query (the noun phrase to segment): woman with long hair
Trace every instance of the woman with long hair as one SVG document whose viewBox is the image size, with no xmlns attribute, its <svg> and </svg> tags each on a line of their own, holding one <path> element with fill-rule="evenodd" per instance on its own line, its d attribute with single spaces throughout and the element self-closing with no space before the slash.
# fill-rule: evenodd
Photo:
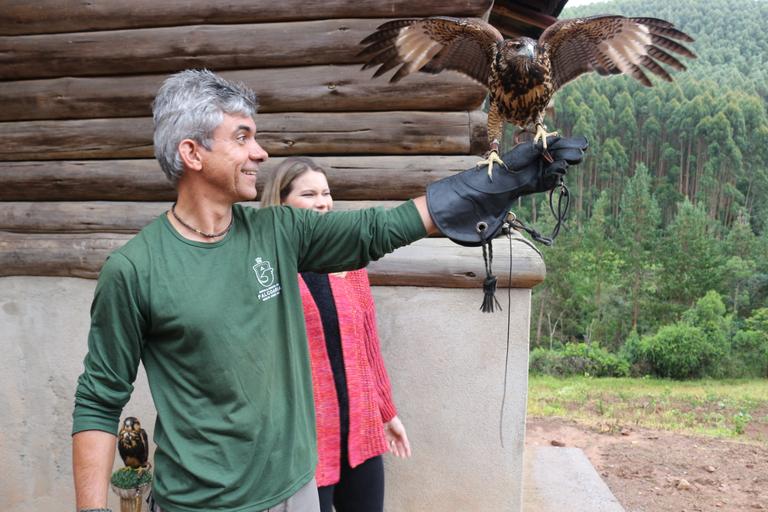
<svg viewBox="0 0 768 512">
<path fill-rule="evenodd" d="M 301 273 L 299 279 L 310 351 L 315 406 L 318 449 L 318 462 L 316 477 L 322 512 L 365 512 L 383 512 L 384 490 L 384 472 L 382 454 L 388 451 L 399 457 L 410 457 L 411 451 L 405 428 L 396 413 L 390 384 L 381 353 L 377 329 L 375 308 L 366 270 L 361 270 L 331 274 Z M 310 158 L 292 157 L 284 160 L 270 177 L 264 188 L 262 206 L 285 206 L 312 209 L 320 213 L 332 211 L 333 202 L 325 171 Z"/>
</svg>

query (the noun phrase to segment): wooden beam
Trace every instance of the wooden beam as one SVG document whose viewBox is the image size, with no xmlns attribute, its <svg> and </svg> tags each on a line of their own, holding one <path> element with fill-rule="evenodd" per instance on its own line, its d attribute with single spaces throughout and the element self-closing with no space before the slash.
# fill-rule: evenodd
<svg viewBox="0 0 768 512">
<path fill-rule="evenodd" d="M 493 4 L 492 0 L 422 0 L 415 2 L 408 0 L 393 0 L 386 2 L 375 0 L 325 0 L 321 2 L 309 2 L 298 0 L 284 0 L 277 2 L 270 0 L 228 0 L 225 4 L 203 0 L 132 0 L 128 2 L 85 2 L 78 0 L 58 0 L 12 1 L 3 6 L 3 15 L 0 19 L 0 35 L 11 35 L 137 28 L 159 26 L 209 24 L 254 23 L 354 17 L 362 15 L 372 18 L 381 17 L 414 17 L 438 15 L 467 16 L 480 16 Z"/>
<path fill-rule="evenodd" d="M 453 112 L 393 111 L 388 112 L 258 114 L 257 121 L 259 142 L 271 155 L 372 154 L 481 154 L 487 147 L 487 139 L 477 139 L 485 134 L 484 113 Z M 6 122 L 0 124 L 0 161 L 122 158 L 147 158 L 153 156 L 152 135 L 153 131 L 152 118 L 136 118 Z"/>
<path fill-rule="evenodd" d="M 100 160 L 0 162 L 0 201 L 170 201 L 177 195 L 153 158 L 132 160 Z M 441 155 L 419 155 L 415 156 L 325 156 L 313 157 L 317 164 L 328 170 L 329 182 L 336 200 L 403 200 L 423 194 L 427 184 L 440 178 L 474 166 L 478 160 L 478 156 L 468 155 L 447 156 Z M 264 163 L 256 185 L 261 189 L 268 175 L 284 160 L 276 156 Z"/>
<path fill-rule="evenodd" d="M 216 25 L 202 25 L 58 34 L 0 37 L 0 80 L 13 80 L 70 76 L 99 76 L 174 72 L 186 68 L 207 68 L 216 70 L 361 63 L 363 58 L 356 56 L 362 48 L 359 42 L 373 32 L 385 19 L 333 19 L 305 22 Z"/>
<path fill-rule="evenodd" d="M 371 284 L 375 286 L 414 286 L 452 288 L 481 288 L 485 278 L 485 272 L 481 249 L 477 247 L 465 247 L 455 244 L 446 238 L 429 238 L 401 248 L 380 260 L 369 263 L 368 269 Z M 497 288 L 533 288 L 544 280 L 546 273 L 546 268 L 540 252 L 520 234 L 514 232 L 511 245 L 506 238 L 498 238 L 494 244 L 494 259 L 497 263 L 494 274 L 497 278 Z M 510 244 L 513 262 L 511 275 L 509 271 Z M 478 309 L 483 297 L 480 293 L 477 304 Z"/>
<path fill-rule="evenodd" d="M 221 72 L 224 78 L 249 85 L 259 95 L 260 113 L 281 112 L 317 112 L 419 110 L 430 111 L 470 110 L 479 109 L 486 95 L 485 89 L 468 78 L 457 73 L 447 72 L 437 77 L 419 72 L 393 85 L 385 77 L 371 79 L 372 70 L 361 71 L 359 65 L 328 65 Z M 155 75 L 106 77 L 67 77 L 51 79 L 0 82 L 0 121 L 105 118 L 151 116 L 151 104 L 158 89 L 167 74 Z"/>
<path fill-rule="evenodd" d="M 123 245 L 133 235 L 101 233 L 97 236 L 88 234 L 84 235 L 40 234 L 31 235 L 0 232 L 0 276 L 52 276 L 96 278 L 101 267 L 109 254 Z"/>
<path fill-rule="evenodd" d="M 86 234 L 17 234 L 0 231 L 0 277 L 21 275 L 30 276 L 58 276 L 96 278 L 107 256 L 130 239 L 133 235 L 108 233 Z M 481 288 L 485 277 L 480 249 L 460 247 L 447 239 L 423 239 L 410 246 L 402 248 L 376 262 L 372 262 L 368 268 L 372 285 L 439 287 L 454 288 Z M 544 280 L 545 270 L 543 261 L 538 253 L 516 234 L 512 242 L 513 268 L 510 285 L 517 288 L 530 288 Z M 495 261 L 509 260 L 509 245 L 504 238 L 494 243 Z M 498 288 L 509 287 L 510 281 L 507 265 L 497 265 Z"/>
<path fill-rule="evenodd" d="M 140 160 L 44 161 L 0 162 L 0 201 L 71 201 L 94 200 L 172 200 L 175 196 L 175 191 L 163 174 L 156 160 Z"/>
<path fill-rule="evenodd" d="M 70 202 L 4 202 L 0 208 L 0 231 L 19 233 L 135 233 L 171 207 L 171 202 L 96 201 L 90 202 L 74 201 Z M 334 210 L 352 210 L 377 206 L 389 208 L 399 205 L 402 201 L 334 201 Z M 242 204 L 258 208 L 261 204 L 256 201 Z"/>
</svg>

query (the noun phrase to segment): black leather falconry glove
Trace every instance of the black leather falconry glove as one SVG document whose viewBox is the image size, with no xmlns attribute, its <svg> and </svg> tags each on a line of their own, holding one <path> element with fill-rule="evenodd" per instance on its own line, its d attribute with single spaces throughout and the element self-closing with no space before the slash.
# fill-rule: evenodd
<svg viewBox="0 0 768 512">
<path fill-rule="evenodd" d="M 548 154 L 531 142 L 520 143 L 501 157 L 509 169 L 494 165 L 492 181 L 484 170 L 476 167 L 437 181 L 427 186 L 427 202 L 430 215 L 440 231 L 457 244 L 468 246 L 480 246 L 497 235 L 505 221 L 509 208 L 518 197 L 534 193 L 549 191 L 555 187 L 570 165 L 579 164 L 588 145 L 586 138 L 580 136 L 567 138 L 554 136 L 548 138 Z"/>
<path fill-rule="evenodd" d="M 547 152 L 531 142 L 520 143 L 501 157 L 508 169 L 495 165 L 490 180 L 487 173 L 477 167 L 434 182 L 427 187 L 427 202 L 430 216 L 440 231 L 454 242 L 466 246 L 482 246 L 486 275 L 483 285 L 484 297 L 481 308 L 482 312 L 494 312 L 494 306 L 501 308 L 495 297 L 496 278 L 492 273 L 492 240 L 500 231 L 507 217 L 510 207 L 517 198 L 528 194 L 550 191 L 560 183 L 570 165 L 580 164 L 588 144 L 585 137 L 549 137 Z M 533 230 L 524 227 L 541 241 L 546 240 Z"/>
</svg>

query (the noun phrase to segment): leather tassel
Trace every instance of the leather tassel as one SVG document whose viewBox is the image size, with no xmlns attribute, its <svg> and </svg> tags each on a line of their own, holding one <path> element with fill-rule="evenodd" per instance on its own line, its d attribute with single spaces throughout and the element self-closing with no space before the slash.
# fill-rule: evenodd
<svg viewBox="0 0 768 512">
<path fill-rule="evenodd" d="M 483 302 L 480 309 L 485 313 L 494 313 L 494 304 L 500 310 L 502 309 L 500 304 L 495 295 L 497 280 L 496 276 L 489 276 L 484 280 L 483 287 L 484 295 Z"/>
<path fill-rule="evenodd" d="M 487 242 L 483 242 L 482 247 L 486 273 L 486 277 L 483 284 L 484 297 L 480 308 L 483 313 L 492 313 L 495 311 L 494 307 L 503 310 L 495 295 L 497 283 L 497 278 L 492 273 L 491 268 L 493 256 L 492 245 L 492 241 L 488 240 Z"/>
</svg>

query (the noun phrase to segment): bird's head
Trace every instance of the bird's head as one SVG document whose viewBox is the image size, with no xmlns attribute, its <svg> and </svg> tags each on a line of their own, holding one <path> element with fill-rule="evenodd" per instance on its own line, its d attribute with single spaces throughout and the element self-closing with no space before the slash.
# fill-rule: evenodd
<svg viewBox="0 0 768 512">
<path fill-rule="evenodd" d="M 537 43 L 534 39 L 527 37 L 520 37 L 516 38 L 503 40 L 501 50 L 499 53 L 503 60 L 510 62 L 523 58 L 530 60 L 534 60 L 536 53 Z"/>
<path fill-rule="evenodd" d="M 137 432 L 141 430 L 141 425 L 138 419 L 134 417 L 126 417 L 123 423 L 123 427 L 121 430 Z"/>
</svg>

